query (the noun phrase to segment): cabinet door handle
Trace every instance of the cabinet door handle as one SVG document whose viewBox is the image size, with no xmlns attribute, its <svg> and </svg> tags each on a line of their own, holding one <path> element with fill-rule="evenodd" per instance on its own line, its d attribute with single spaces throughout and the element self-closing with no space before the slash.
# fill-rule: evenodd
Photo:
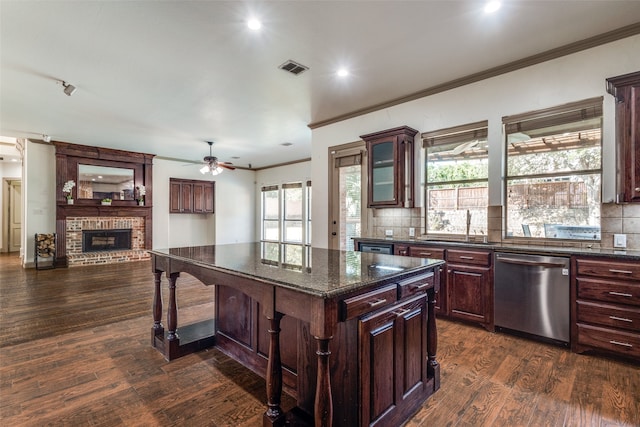
<svg viewBox="0 0 640 427">
<path fill-rule="evenodd" d="M 458 258 L 468 260 L 472 260 L 475 258 L 472 256 L 461 256 Z"/>
<path fill-rule="evenodd" d="M 640 192 L 640 187 L 636 187 L 635 190 L 636 192 Z"/>
<path fill-rule="evenodd" d="M 375 307 L 380 305 L 386 303 L 387 300 L 385 299 L 376 299 L 378 300 L 368 302 L 370 308 L 371 307 Z"/>
<path fill-rule="evenodd" d="M 610 340 L 609 343 L 612 344 L 626 347 L 628 348 L 632 348 L 633 346 L 632 344 L 621 342 L 613 340 Z"/>
<path fill-rule="evenodd" d="M 409 309 L 403 309 L 399 310 L 393 311 L 393 315 L 394 314 L 398 317 L 400 317 L 409 312 L 411 310 Z"/>
<path fill-rule="evenodd" d="M 616 316 L 609 316 L 610 319 L 620 321 L 626 322 L 633 323 L 633 320 L 631 319 L 618 317 Z"/>
<path fill-rule="evenodd" d="M 609 291 L 609 293 L 610 295 L 626 297 L 632 297 L 632 294 L 617 292 L 613 291 Z"/>
<path fill-rule="evenodd" d="M 633 274 L 633 271 L 621 270 L 614 269 L 610 269 L 608 270 L 612 273 L 629 274 Z"/>
</svg>

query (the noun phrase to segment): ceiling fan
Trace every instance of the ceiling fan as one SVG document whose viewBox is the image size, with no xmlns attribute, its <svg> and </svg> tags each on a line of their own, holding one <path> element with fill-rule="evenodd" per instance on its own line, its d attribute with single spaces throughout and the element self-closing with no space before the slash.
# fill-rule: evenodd
<svg viewBox="0 0 640 427">
<path fill-rule="evenodd" d="M 210 173 L 213 175 L 217 175 L 221 173 L 223 169 L 235 170 L 236 168 L 231 164 L 233 163 L 219 161 L 218 158 L 212 155 L 212 149 L 213 141 L 205 141 L 209 144 L 210 150 L 209 156 L 205 156 L 203 160 L 204 166 L 199 171 L 203 174 Z"/>
</svg>

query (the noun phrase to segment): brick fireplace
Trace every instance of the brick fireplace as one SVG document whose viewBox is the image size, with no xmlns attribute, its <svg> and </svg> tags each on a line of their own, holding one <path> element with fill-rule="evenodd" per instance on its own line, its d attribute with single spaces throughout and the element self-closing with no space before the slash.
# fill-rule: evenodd
<svg viewBox="0 0 640 427">
<path fill-rule="evenodd" d="M 57 236 L 55 265 L 60 267 L 99 264 L 108 264 L 151 259 L 146 250 L 152 249 L 152 213 L 153 199 L 152 176 L 152 162 L 154 155 L 53 141 L 56 148 L 56 230 Z M 124 198 L 117 192 L 111 197 L 112 203 L 104 206 L 100 200 L 106 196 L 98 192 L 87 194 L 79 191 L 78 186 L 73 187 L 69 196 L 74 199 L 74 204 L 68 203 L 63 188 L 66 182 L 72 180 L 76 183 L 80 182 L 80 166 L 123 169 L 130 172 L 127 179 L 132 180 L 132 188 L 145 187 L 144 202 L 140 204 L 132 198 Z M 111 244 L 114 234 L 97 234 L 103 243 L 99 250 L 91 252 L 83 250 L 83 231 L 100 231 L 131 230 L 130 245 L 117 245 L 128 249 L 114 249 Z"/>
<path fill-rule="evenodd" d="M 69 266 L 115 263 L 150 259 L 145 249 L 145 222 L 143 217 L 66 217 L 66 246 L 67 262 Z M 83 250 L 83 232 L 100 230 L 104 231 L 113 230 L 122 230 L 125 229 L 131 230 L 131 249 L 124 249 L 89 251 Z"/>
</svg>

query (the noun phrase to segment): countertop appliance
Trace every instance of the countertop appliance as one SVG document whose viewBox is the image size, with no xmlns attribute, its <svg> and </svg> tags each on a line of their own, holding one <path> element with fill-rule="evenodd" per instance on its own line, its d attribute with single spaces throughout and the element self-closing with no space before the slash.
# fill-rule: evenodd
<svg viewBox="0 0 640 427">
<path fill-rule="evenodd" d="M 360 242 L 360 252 L 368 252 L 386 254 L 393 254 L 393 243 L 370 243 Z"/>
<path fill-rule="evenodd" d="M 570 297 L 569 258 L 559 257 L 495 252 L 494 290 L 494 322 L 497 329 L 515 331 L 567 346 L 570 340 Z"/>
</svg>

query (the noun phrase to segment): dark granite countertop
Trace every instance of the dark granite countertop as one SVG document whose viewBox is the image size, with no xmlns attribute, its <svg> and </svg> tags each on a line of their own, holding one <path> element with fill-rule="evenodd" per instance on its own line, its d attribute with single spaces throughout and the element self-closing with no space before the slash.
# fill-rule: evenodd
<svg viewBox="0 0 640 427">
<path fill-rule="evenodd" d="M 302 265 L 285 264 L 266 259 L 262 243 L 246 243 L 150 250 L 150 253 L 188 262 L 198 266 L 251 278 L 259 279 L 319 297 L 330 298 L 379 283 L 390 282 L 416 275 L 429 268 L 444 263 L 439 260 L 345 251 L 311 248 L 307 251 L 303 250 Z"/>
<path fill-rule="evenodd" d="M 483 249 L 504 252 L 535 254 L 543 254 L 567 256 L 570 255 L 584 255 L 606 257 L 614 257 L 624 259 L 640 261 L 640 251 L 636 250 L 625 250 L 597 248 L 588 248 L 532 245 L 528 246 L 510 245 L 498 243 L 490 243 L 468 242 L 419 239 L 388 239 L 360 237 L 353 239 L 365 242 L 378 243 L 391 243 L 413 245 L 435 245 L 443 247 L 450 247 L 472 249 Z"/>
</svg>

